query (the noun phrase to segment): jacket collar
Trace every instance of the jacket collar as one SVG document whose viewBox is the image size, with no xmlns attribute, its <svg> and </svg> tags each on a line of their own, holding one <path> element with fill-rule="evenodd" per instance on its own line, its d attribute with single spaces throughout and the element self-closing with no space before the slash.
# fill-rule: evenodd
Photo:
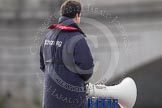
<svg viewBox="0 0 162 108">
<path fill-rule="evenodd" d="M 72 18 L 67 17 L 63 16 L 59 18 L 59 21 L 58 22 L 59 24 L 54 24 L 49 27 L 49 29 L 54 29 L 54 28 L 58 28 L 63 30 L 67 30 L 66 28 L 70 28 L 70 29 L 68 29 L 68 30 L 74 31 L 76 30 L 78 31 L 86 37 L 85 33 L 79 27 L 73 20 Z M 63 29 L 62 29 L 63 28 Z M 72 28 L 72 29 L 71 29 Z"/>
</svg>

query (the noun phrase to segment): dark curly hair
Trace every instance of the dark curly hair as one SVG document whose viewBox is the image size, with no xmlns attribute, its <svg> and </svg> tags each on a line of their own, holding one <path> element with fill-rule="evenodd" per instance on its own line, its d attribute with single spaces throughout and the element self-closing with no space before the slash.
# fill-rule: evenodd
<svg viewBox="0 0 162 108">
<path fill-rule="evenodd" d="M 68 0 L 64 2 L 61 7 L 61 15 L 64 16 L 68 17 L 73 18 L 77 15 L 75 14 L 80 14 L 82 9 L 81 4 L 82 3 L 72 0 Z"/>
</svg>

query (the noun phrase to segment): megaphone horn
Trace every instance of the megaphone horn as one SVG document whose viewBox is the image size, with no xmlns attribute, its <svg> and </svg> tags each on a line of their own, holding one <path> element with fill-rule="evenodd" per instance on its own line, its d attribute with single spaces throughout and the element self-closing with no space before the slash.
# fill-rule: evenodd
<svg viewBox="0 0 162 108">
<path fill-rule="evenodd" d="M 137 90 L 136 85 L 133 79 L 128 77 L 124 79 L 120 84 L 113 86 L 97 85 L 96 85 L 89 83 L 87 86 L 87 92 L 88 96 L 93 97 L 110 98 L 118 99 L 120 106 L 126 108 L 132 108 L 134 105 L 136 101 L 137 94 Z"/>
</svg>

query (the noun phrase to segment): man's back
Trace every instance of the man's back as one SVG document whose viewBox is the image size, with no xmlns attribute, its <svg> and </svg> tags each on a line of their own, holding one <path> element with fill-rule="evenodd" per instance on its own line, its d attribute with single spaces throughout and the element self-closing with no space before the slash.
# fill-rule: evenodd
<svg viewBox="0 0 162 108">
<path fill-rule="evenodd" d="M 93 68 L 93 59 L 86 41 L 84 37 L 84 33 L 81 30 L 70 18 L 66 17 L 62 17 L 59 22 L 59 25 L 55 26 L 56 27 L 51 27 L 52 29 L 47 34 L 42 44 L 40 54 L 40 60 L 42 72 L 43 70 L 45 74 L 45 80 L 44 99 L 44 108 L 82 108 L 84 105 L 86 100 L 85 87 L 85 81 L 89 79 L 91 77 Z M 70 22 L 69 26 L 65 25 L 64 25 L 67 20 L 71 21 Z M 70 63 L 75 62 L 72 64 Z"/>
</svg>

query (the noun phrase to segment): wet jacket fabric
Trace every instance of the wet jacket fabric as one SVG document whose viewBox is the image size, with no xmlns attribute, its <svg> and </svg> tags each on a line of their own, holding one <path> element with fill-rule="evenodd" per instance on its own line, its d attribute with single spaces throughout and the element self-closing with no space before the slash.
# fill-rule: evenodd
<svg viewBox="0 0 162 108">
<path fill-rule="evenodd" d="M 82 30 L 79 28 L 77 24 L 75 24 L 73 20 L 67 17 L 61 17 L 58 24 L 51 25 L 49 28 L 50 29 L 48 33 L 46 35 L 42 43 L 40 50 L 40 68 L 44 73 L 44 83 L 43 104 L 43 108 L 86 108 L 86 94 L 85 81 L 87 81 L 91 76 L 93 72 L 93 59 L 90 50 L 86 41 L 85 38 L 86 37 Z"/>
</svg>

